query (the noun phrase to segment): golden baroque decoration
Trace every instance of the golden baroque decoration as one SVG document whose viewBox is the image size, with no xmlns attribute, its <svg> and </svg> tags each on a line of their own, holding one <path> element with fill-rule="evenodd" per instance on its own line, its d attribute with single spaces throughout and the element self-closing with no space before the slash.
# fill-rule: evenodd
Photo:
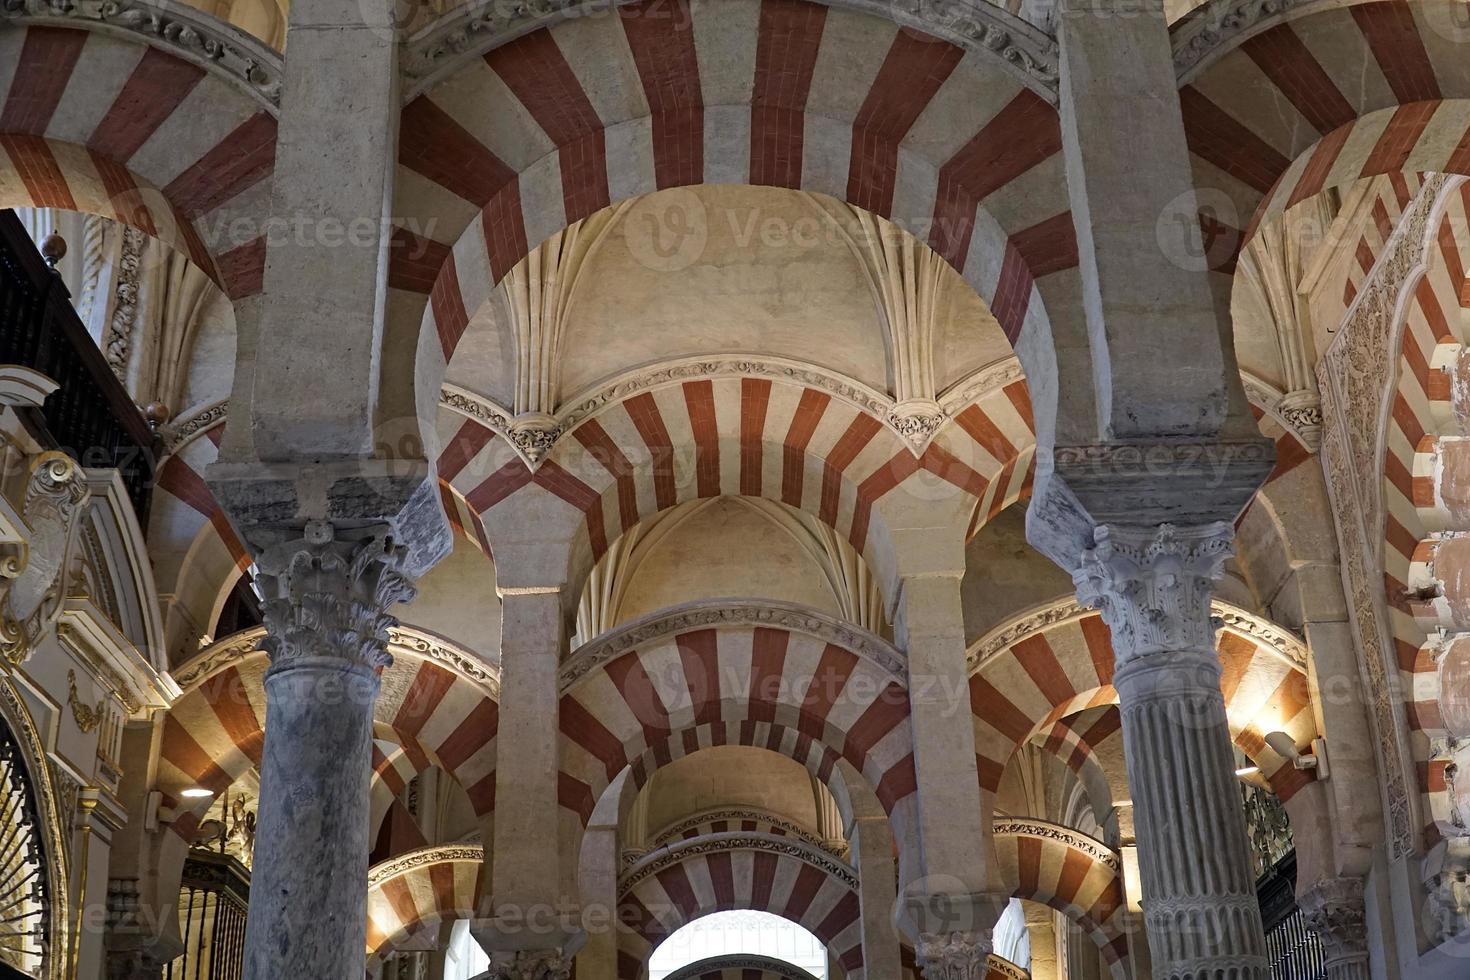
<svg viewBox="0 0 1470 980">
<path fill-rule="evenodd" d="M 70 552 L 82 504 L 88 493 L 77 463 L 63 453 L 52 451 L 38 455 L 33 462 L 21 512 L 30 530 L 26 565 L 17 576 L 7 582 L 0 600 L 0 654 L 13 665 L 25 661 L 42 633 L 54 620 L 64 600 L 63 572 Z"/>
<path fill-rule="evenodd" d="M 376 887 L 387 881 L 423 867 L 450 862 L 465 862 L 477 864 L 483 863 L 484 847 L 477 845 L 452 844 L 426 847 L 407 852 L 374 865 L 368 872 L 369 887 Z"/>
<path fill-rule="evenodd" d="M 57 628 L 57 637 L 62 644 L 114 692 L 130 715 L 135 715 L 144 710 L 145 705 L 142 699 L 117 671 L 97 657 L 92 653 L 90 644 L 78 640 L 75 630 L 66 623 L 58 623 Z"/>
<path fill-rule="evenodd" d="M 560 690 L 565 693 L 587 674 L 622 655 L 657 640 L 691 630 L 713 628 L 776 627 L 804 633 L 848 650 L 880 668 L 902 687 L 907 688 L 906 674 L 907 664 L 903 653 L 880 637 L 860 628 L 799 605 L 772 601 L 755 602 L 704 600 L 645 616 L 591 641 L 573 651 L 559 673 Z"/>
<path fill-rule="evenodd" d="M 68 674 L 69 693 L 68 702 L 78 728 L 83 734 L 88 734 L 95 730 L 102 721 L 105 704 L 105 698 L 99 699 L 95 706 L 89 706 L 80 699 L 77 686 L 75 671 L 69 669 Z"/>
<path fill-rule="evenodd" d="M 724 833 L 708 835 L 675 844 L 651 853 L 636 864 L 623 877 L 619 884 L 620 899 L 625 898 L 641 882 L 666 868 L 693 857 L 736 851 L 759 851 L 797 859 L 834 878 L 853 890 L 858 888 L 858 876 L 851 866 L 817 847 L 789 838 L 772 835 L 739 833 Z"/>
</svg>

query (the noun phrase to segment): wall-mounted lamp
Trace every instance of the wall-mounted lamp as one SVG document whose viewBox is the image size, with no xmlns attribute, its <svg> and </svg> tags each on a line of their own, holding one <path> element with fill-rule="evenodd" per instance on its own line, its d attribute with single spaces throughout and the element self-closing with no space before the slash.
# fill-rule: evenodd
<svg viewBox="0 0 1470 980">
<path fill-rule="evenodd" d="M 1282 731 L 1273 731 L 1264 736 L 1265 743 L 1280 756 L 1292 762 L 1297 770 L 1316 770 L 1317 779 L 1327 779 L 1327 762 L 1325 741 L 1319 737 L 1313 740 L 1310 753 L 1302 754 L 1297 750 L 1295 740 L 1288 734 Z"/>
</svg>

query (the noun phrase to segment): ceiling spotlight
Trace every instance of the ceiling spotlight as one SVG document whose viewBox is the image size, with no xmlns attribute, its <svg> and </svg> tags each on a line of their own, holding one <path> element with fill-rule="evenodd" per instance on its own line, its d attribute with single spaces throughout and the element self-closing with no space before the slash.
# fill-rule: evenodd
<svg viewBox="0 0 1470 980">
<path fill-rule="evenodd" d="M 1283 758 L 1293 762 L 1296 769 L 1300 770 L 1317 769 L 1319 762 L 1318 758 L 1314 755 L 1303 755 L 1297 750 L 1295 740 L 1288 734 L 1282 731 L 1273 731 L 1264 736 L 1265 743 L 1275 752 Z"/>
<path fill-rule="evenodd" d="M 1259 767 L 1252 765 L 1235 770 L 1235 776 L 1242 778 L 1257 775 L 1260 771 Z"/>
<path fill-rule="evenodd" d="M 192 787 L 182 791 L 181 795 L 186 798 L 200 798 L 211 797 L 215 795 L 211 790 L 199 787 Z"/>
</svg>

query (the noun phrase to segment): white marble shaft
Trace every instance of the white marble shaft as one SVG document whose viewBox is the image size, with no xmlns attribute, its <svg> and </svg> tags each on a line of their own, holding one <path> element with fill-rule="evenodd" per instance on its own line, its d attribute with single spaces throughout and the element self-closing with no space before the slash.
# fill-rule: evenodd
<svg viewBox="0 0 1470 980">
<path fill-rule="evenodd" d="M 1210 615 L 1211 590 L 1231 552 L 1232 526 L 1222 522 L 1201 527 L 1097 528 L 1096 543 L 1074 575 L 1082 601 L 1099 607 L 1111 630 L 1117 663 L 1114 681 L 1120 700 L 1127 771 L 1133 799 L 1146 926 L 1156 977 L 1175 980 L 1266 980 L 1270 976 L 1220 678 L 1221 672 Z"/>
</svg>

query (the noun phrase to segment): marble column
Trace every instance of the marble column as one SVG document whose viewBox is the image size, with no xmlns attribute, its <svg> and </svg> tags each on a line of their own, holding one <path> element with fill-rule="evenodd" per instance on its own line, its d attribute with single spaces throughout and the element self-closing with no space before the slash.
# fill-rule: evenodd
<svg viewBox="0 0 1470 980">
<path fill-rule="evenodd" d="M 1327 878 L 1298 896 L 1298 903 L 1307 926 L 1318 938 L 1323 946 L 1327 980 L 1369 980 L 1370 975 L 1363 879 L 1355 877 Z"/>
<path fill-rule="evenodd" d="M 364 976 L 369 835 L 369 789 L 373 709 L 379 686 L 377 671 L 389 663 L 387 632 L 395 622 L 387 610 L 414 597 L 414 589 L 402 570 L 404 551 L 376 528 L 339 531 L 326 522 L 309 522 L 299 538 L 283 532 L 257 558 L 268 637 L 262 643 L 271 660 L 265 677 L 266 723 L 261 768 L 261 788 L 243 969 L 244 980 L 276 980 L 295 976 L 347 980 Z"/>
<path fill-rule="evenodd" d="M 564 866 L 559 832 L 561 812 L 558 800 L 559 744 L 559 670 L 566 642 L 563 596 L 559 586 L 502 586 L 501 694 L 497 743 L 515 748 L 498 756 L 493 847 L 496 856 L 491 879 L 491 916 L 476 923 L 475 936 L 491 957 L 490 977 L 496 980 L 567 980 L 576 954 L 584 940 L 574 887 L 567 887 L 574 869 Z"/>
<path fill-rule="evenodd" d="M 899 943 L 892 916 L 896 894 L 896 881 L 892 830 L 885 815 L 858 818 L 854 822 L 851 846 L 851 860 L 857 869 L 859 877 L 859 896 L 865 976 L 876 979 L 902 976 Z"/>
<path fill-rule="evenodd" d="M 1232 551 L 1233 526 L 1225 521 L 1201 526 L 1100 526 L 1074 577 L 1080 600 L 1099 609 L 1112 632 L 1116 663 L 1113 681 L 1120 700 L 1127 771 L 1133 799 L 1145 922 L 1156 976 L 1180 980 L 1265 980 L 1269 977 L 1243 813 L 1220 680 L 1221 669 L 1209 607 L 1213 586 Z"/>
<path fill-rule="evenodd" d="M 901 924 L 915 941 L 915 953 L 926 980 L 983 980 L 992 946 L 992 931 L 1008 900 L 992 891 L 992 836 L 980 794 L 969 689 L 960 583 L 964 556 L 949 566 L 903 577 L 896 627 L 900 647 L 906 651 L 909 667 L 911 721 L 918 792 L 916 796 L 917 853 L 904 857 Z M 934 545 L 934 540 L 922 536 L 905 546 Z"/>
</svg>

